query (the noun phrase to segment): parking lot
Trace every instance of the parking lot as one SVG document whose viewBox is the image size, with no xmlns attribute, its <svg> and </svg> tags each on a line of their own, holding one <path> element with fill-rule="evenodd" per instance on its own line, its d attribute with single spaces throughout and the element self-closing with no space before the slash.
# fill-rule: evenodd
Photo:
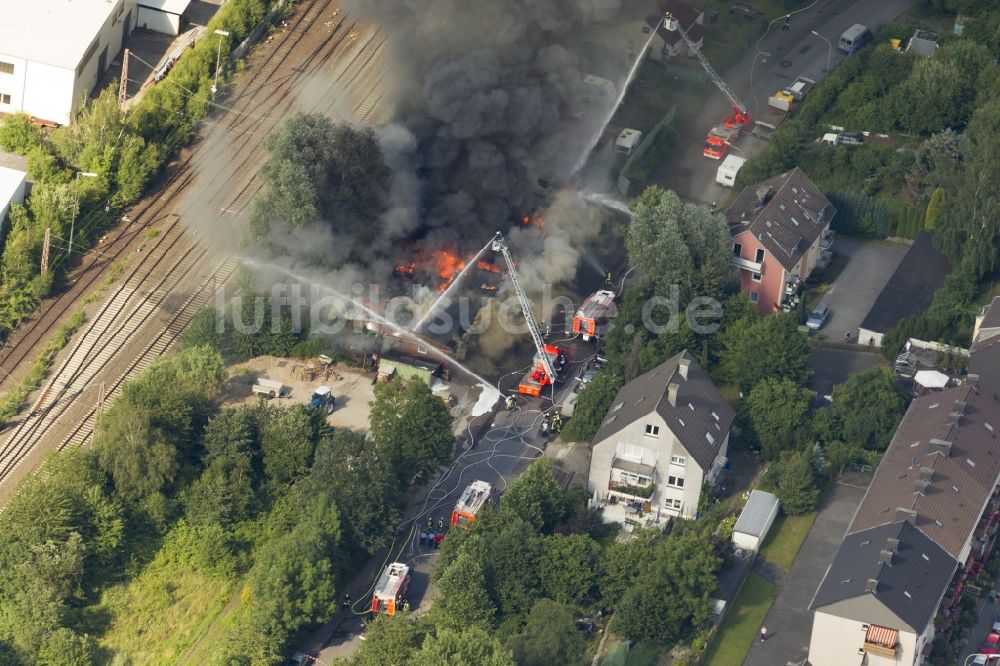
<svg viewBox="0 0 1000 666">
<path fill-rule="evenodd" d="M 830 308 L 831 315 L 825 326 L 815 335 L 819 338 L 843 343 L 845 332 L 851 332 L 852 343 L 857 341 L 859 326 L 883 288 L 901 261 L 907 250 L 906 245 L 874 241 L 863 241 L 852 238 L 837 237 L 832 251 L 849 257 L 847 265 L 819 301 Z"/>
</svg>

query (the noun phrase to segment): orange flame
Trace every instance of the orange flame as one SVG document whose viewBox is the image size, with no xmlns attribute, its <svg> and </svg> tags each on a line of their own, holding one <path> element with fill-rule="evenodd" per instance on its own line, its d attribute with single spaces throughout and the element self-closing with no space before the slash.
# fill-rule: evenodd
<svg viewBox="0 0 1000 666">
<path fill-rule="evenodd" d="M 539 215 L 535 214 L 528 215 L 523 215 L 521 219 L 522 224 L 526 226 L 534 226 L 540 228 L 544 228 L 545 223 L 543 218 Z"/>
<path fill-rule="evenodd" d="M 442 250 L 435 250 L 433 254 L 434 263 L 437 269 L 437 273 L 443 282 L 439 285 L 439 291 L 445 291 L 455 276 L 465 266 L 465 262 L 455 254 Z"/>
<path fill-rule="evenodd" d="M 497 266 L 484 260 L 479 260 L 476 265 L 478 269 L 490 272 L 499 274 L 500 270 Z"/>
</svg>

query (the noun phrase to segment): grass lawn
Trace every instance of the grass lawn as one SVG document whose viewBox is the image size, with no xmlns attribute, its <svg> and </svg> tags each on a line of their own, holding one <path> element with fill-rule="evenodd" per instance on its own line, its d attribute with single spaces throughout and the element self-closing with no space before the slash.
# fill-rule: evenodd
<svg viewBox="0 0 1000 666">
<path fill-rule="evenodd" d="M 110 618 L 107 630 L 100 640 L 101 647 L 127 657 L 130 663 L 143 664 L 171 664 L 179 662 L 181 656 L 208 627 L 233 594 L 235 585 L 232 581 L 208 576 L 178 562 L 172 562 L 158 557 L 132 581 L 109 589 L 104 594 L 96 612 Z"/>
<path fill-rule="evenodd" d="M 752 571 L 726 615 L 720 628 L 701 663 L 705 666 L 740 666 L 749 650 L 752 641 L 756 639 L 760 627 L 778 592 L 778 587 Z"/>
<path fill-rule="evenodd" d="M 816 513 L 811 513 L 803 516 L 790 516 L 782 515 L 777 518 L 773 524 L 767 538 L 758 555 L 787 573 L 798 552 L 816 517 Z"/>
<path fill-rule="evenodd" d="M 656 666 L 660 658 L 660 655 L 665 652 L 662 648 L 648 644 L 643 644 L 638 646 L 629 652 L 626 661 L 626 666 Z"/>
</svg>

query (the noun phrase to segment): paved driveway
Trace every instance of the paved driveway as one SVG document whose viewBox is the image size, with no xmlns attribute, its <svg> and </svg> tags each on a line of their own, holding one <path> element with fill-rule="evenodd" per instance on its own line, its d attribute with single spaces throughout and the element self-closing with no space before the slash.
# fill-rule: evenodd
<svg viewBox="0 0 1000 666">
<path fill-rule="evenodd" d="M 768 639 L 763 642 L 755 639 L 742 666 L 781 666 L 802 664 L 807 656 L 812 623 L 812 613 L 807 610 L 822 577 L 826 571 L 865 492 L 870 477 L 857 475 L 856 483 L 838 483 L 826 498 L 813 526 L 805 540 L 778 596 L 765 618 L 764 624 L 768 629 Z"/>
<path fill-rule="evenodd" d="M 886 359 L 878 352 L 871 352 L 866 349 L 857 349 L 819 347 L 812 349 L 808 365 L 813 373 L 808 386 L 821 397 L 832 395 L 833 386 L 844 382 L 852 375 L 872 367 L 888 365 Z"/>
<path fill-rule="evenodd" d="M 833 252 L 848 256 L 849 260 L 844 269 L 820 301 L 832 310 L 831 318 L 817 336 L 836 342 L 843 342 L 845 332 L 850 331 L 852 341 L 857 341 L 859 326 L 879 294 L 908 250 L 905 246 L 874 242 L 865 242 L 850 238 L 837 237 Z"/>
</svg>

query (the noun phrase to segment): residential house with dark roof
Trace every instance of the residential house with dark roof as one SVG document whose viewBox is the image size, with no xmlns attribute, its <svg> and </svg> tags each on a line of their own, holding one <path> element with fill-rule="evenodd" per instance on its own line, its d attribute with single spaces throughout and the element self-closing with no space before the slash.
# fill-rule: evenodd
<svg viewBox="0 0 1000 666">
<path fill-rule="evenodd" d="M 900 424 L 849 527 L 847 533 L 809 607 L 815 611 L 809 655 L 811 666 L 838 666 L 849 663 L 880 664 L 923 664 L 937 630 L 957 619 L 966 576 L 981 571 L 996 538 L 1000 509 L 997 485 L 1000 474 L 1000 404 L 993 394 L 981 390 L 974 379 L 966 384 L 914 399 Z"/>
<path fill-rule="evenodd" d="M 683 0 L 669 0 L 659 4 L 657 14 L 648 16 L 643 27 L 644 36 L 655 29 L 656 34 L 652 41 L 648 55 L 650 59 L 663 62 L 672 57 L 684 54 L 690 55 L 688 47 L 678 31 L 668 31 L 662 20 L 668 11 L 673 15 L 687 35 L 697 48 L 702 48 L 704 41 L 704 14 L 703 10 Z"/>
<path fill-rule="evenodd" d="M 715 387 L 710 378 L 686 350 L 623 386 L 618 393 L 593 440 L 588 489 L 594 503 L 603 508 L 605 520 L 631 525 L 658 525 L 672 517 L 693 518 L 697 515 L 699 497 L 704 484 L 715 479 L 725 461 L 734 411 Z"/>
<path fill-rule="evenodd" d="M 825 242 L 829 242 L 831 221 L 837 211 L 802 170 L 797 168 L 744 188 L 725 214 L 732 238 L 733 262 L 740 271 L 741 291 L 749 296 L 763 315 L 782 309 L 797 298 L 799 286 L 813 271 Z"/>
<path fill-rule="evenodd" d="M 921 231 L 876 299 L 860 326 L 858 334 L 859 343 L 879 347 L 884 334 L 904 318 L 921 313 L 930 306 L 934 293 L 943 283 L 950 269 L 950 264 L 947 258 L 934 247 L 930 234 Z"/>
</svg>

